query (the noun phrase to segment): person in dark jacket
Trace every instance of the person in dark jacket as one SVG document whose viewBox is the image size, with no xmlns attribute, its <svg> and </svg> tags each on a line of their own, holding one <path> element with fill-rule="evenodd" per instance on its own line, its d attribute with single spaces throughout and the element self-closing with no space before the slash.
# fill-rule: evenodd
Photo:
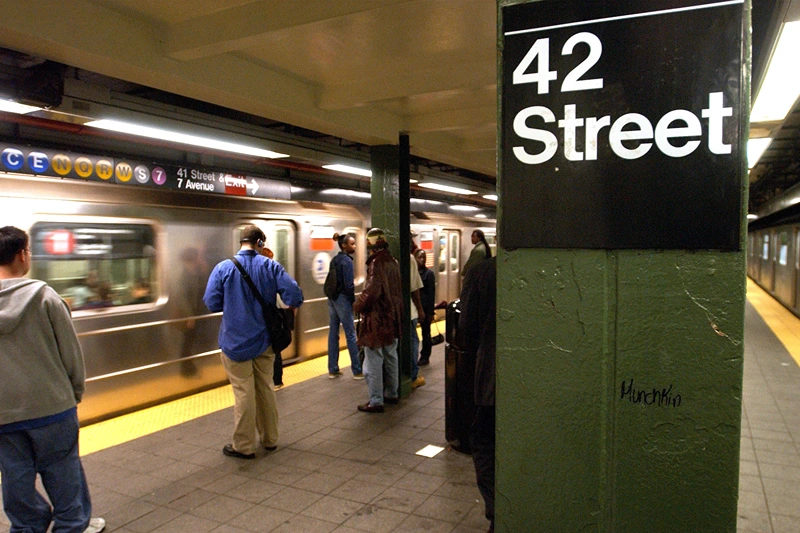
<svg viewBox="0 0 800 533">
<path fill-rule="evenodd" d="M 417 249 L 414 254 L 418 267 L 419 274 L 423 283 L 423 287 L 421 291 L 421 301 L 424 314 L 424 319 L 419 320 L 422 334 L 422 347 L 420 354 L 418 365 L 423 366 L 428 365 L 432 348 L 431 325 L 435 315 L 435 276 L 432 270 L 426 267 L 426 252 L 421 249 Z"/>
<path fill-rule="evenodd" d="M 367 247 L 370 255 L 367 261 L 367 275 L 363 291 L 356 300 L 354 310 L 361 315 L 361 325 L 357 344 L 365 348 L 364 373 L 369 392 L 369 402 L 358 406 L 358 410 L 370 413 L 384 413 L 384 403 L 398 404 L 399 369 L 397 347 L 401 332 L 403 304 L 400 267 L 389 251 L 383 230 L 374 227 L 367 234 Z"/>
<path fill-rule="evenodd" d="M 354 272 L 352 255 L 355 251 L 355 240 L 351 235 L 345 234 L 341 235 L 335 234 L 333 238 L 338 244 L 340 251 L 331 262 L 331 268 L 335 269 L 336 275 L 338 280 L 337 284 L 341 291 L 334 299 L 328 297 L 328 306 L 330 319 L 328 341 L 328 372 L 331 379 L 339 377 L 341 373 L 338 365 L 339 353 L 339 328 L 340 322 L 344 332 L 351 363 L 351 370 L 353 374 L 353 379 L 358 380 L 364 379 L 358 353 L 358 349 L 353 314 L 353 304 L 355 300 L 354 289 Z"/>
<path fill-rule="evenodd" d="M 460 298 L 461 302 L 461 312 L 459 320 L 460 339 L 468 362 L 474 361 L 475 378 L 474 385 L 474 400 L 476 407 L 476 413 L 471 429 L 471 448 L 478 487 L 485 501 L 485 515 L 491 524 L 489 532 L 494 530 L 494 496 L 495 480 L 494 476 L 495 448 L 495 379 L 496 357 L 496 257 L 475 264 L 465 278 Z"/>
<path fill-rule="evenodd" d="M 468 272 L 473 266 L 479 262 L 492 257 L 491 249 L 483 231 L 476 229 L 471 233 L 471 241 L 474 246 L 467 261 L 462 268 L 461 275 L 465 277 Z"/>
</svg>

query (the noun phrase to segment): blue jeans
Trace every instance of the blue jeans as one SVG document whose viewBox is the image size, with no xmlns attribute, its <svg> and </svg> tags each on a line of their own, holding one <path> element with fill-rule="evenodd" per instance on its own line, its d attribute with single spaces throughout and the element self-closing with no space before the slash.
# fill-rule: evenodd
<svg viewBox="0 0 800 533">
<path fill-rule="evenodd" d="M 43 427 L 0 434 L 0 472 L 2 476 L 2 490 L 4 510 L 11 523 L 10 533 L 22 532 L 44 533 L 53 521 L 52 533 L 83 533 L 88 526 L 91 516 L 91 504 L 87 482 L 78 452 L 78 437 L 79 427 L 77 416 L 73 416 Z M 53 508 L 35 488 L 36 473 L 41 475 L 42 481 Z"/>
<path fill-rule="evenodd" d="M 358 356 L 358 349 L 353 314 L 352 305 L 344 294 L 340 294 L 335 301 L 328 298 L 329 318 L 330 316 L 328 343 L 328 373 L 335 373 L 339 371 L 338 361 L 339 357 L 339 327 L 340 323 L 344 330 L 347 346 L 351 361 L 351 369 L 354 375 L 362 373 L 361 363 Z"/>
<path fill-rule="evenodd" d="M 365 347 L 364 375 L 368 388 L 371 405 L 382 405 L 385 397 L 394 398 L 398 397 L 399 379 L 399 370 L 397 349 L 398 341 L 396 338 L 392 344 L 376 348 Z"/>
<path fill-rule="evenodd" d="M 417 332 L 418 319 L 411 319 L 411 358 L 412 364 L 411 379 L 412 381 L 417 379 L 419 371 L 418 361 L 419 355 L 419 338 Z"/>
</svg>

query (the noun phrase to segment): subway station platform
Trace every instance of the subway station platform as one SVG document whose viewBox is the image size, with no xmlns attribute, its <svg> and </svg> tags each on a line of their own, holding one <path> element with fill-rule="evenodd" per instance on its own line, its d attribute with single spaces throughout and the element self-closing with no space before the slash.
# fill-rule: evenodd
<svg viewBox="0 0 800 533">
<path fill-rule="evenodd" d="M 430 365 L 420 370 L 428 382 L 397 406 L 388 406 L 385 414 L 364 414 L 355 409 L 368 398 L 364 381 L 353 381 L 347 367 L 340 379 L 328 379 L 323 358 L 286 368 L 284 389 L 277 392 L 281 433 L 278 450 L 249 461 L 226 457 L 221 452 L 232 431 L 232 396 L 228 387 L 83 428 L 81 444 L 96 515 L 106 517 L 109 532 L 243 533 L 248 532 L 342 533 L 373 532 L 479 533 L 487 530 L 483 504 L 476 487 L 471 457 L 448 448 L 444 435 L 444 345 L 435 346 Z M 738 529 L 739 533 L 797 533 L 800 529 L 800 333 L 800 321 L 750 281 L 746 314 L 744 387 Z M 415 453 L 431 444 L 445 448 L 431 459 Z M 8 528 L 6 516 L 0 514 L 0 524 Z"/>
</svg>

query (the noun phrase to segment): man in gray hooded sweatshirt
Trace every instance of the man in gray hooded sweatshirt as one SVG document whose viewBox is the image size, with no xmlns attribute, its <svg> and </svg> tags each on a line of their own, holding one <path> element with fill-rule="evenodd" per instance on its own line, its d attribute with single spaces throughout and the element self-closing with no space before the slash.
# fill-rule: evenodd
<svg viewBox="0 0 800 533">
<path fill-rule="evenodd" d="M 28 235 L 17 227 L 0 227 L 0 367 L 4 375 L 0 383 L 0 468 L 4 509 L 11 523 L 11 531 L 45 533 L 52 522 L 54 533 L 98 533 L 106 526 L 103 518 L 91 518 L 91 505 L 87 483 L 78 452 L 78 432 L 77 405 L 83 393 L 85 376 L 83 355 L 71 321 L 69 309 L 57 293 L 44 282 L 24 278 L 31 266 L 31 251 Z M 52 507 L 35 488 L 36 473 L 40 474 Z"/>
</svg>

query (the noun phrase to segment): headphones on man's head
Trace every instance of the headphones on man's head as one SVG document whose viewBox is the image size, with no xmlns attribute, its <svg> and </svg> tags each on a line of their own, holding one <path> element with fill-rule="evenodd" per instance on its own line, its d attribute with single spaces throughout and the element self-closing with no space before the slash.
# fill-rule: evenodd
<svg viewBox="0 0 800 533">
<path fill-rule="evenodd" d="M 253 244 L 253 241 L 249 239 L 242 239 L 239 241 L 241 245 L 241 243 L 248 242 L 255 245 L 257 248 L 261 248 L 265 247 L 265 240 L 262 238 L 258 238 Z"/>
</svg>

